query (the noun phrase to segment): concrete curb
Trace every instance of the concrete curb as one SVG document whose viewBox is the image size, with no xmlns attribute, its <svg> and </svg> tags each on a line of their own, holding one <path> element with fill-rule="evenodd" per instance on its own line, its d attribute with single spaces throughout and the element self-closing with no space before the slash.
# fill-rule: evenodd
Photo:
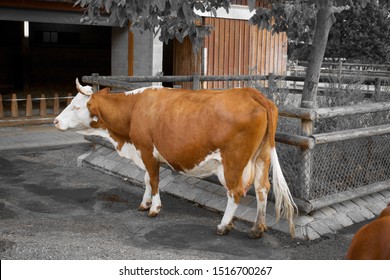
<svg viewBox="0 0 390 280">
<path fill-rule="evenodd" d="M 378 215 L 387 205 L 390 201 L 390 185 L 389 189 L 384 191 L 319 209 L 307 215 L 301 213 L 294 218 L 296 229 L 296 238 L 313 240 L 330 233 L 334 233 L 343 228 L 362 221 L 371 219 Z M 160 173 L 160 188 L 161 192 L 183 198 L 215 211 L 220 212 L 224 212 L 227 200 L 225 189 L 220 185 L 216 184 L 200 179 L 184 175 L 174 172 L 167 168 L 161 166 Z M 79 157 L 78 162 L 84 166 L 88 166 L 106 173 L 114 175 L 130 181 L 136 185 L 143 186 L 144 171 L 140 169 L 130 160 L 119 156 L 112 148 L 97 144 L 93 151 Z M 254 196 L 248 194 L 242 200 L 236 212 L 235 218 L 253 223 L 256 216 L 256 201 Z M 289 234 L 289 230 L 287 222 L 284 219 L 275 224 L 274 204 L 268 201 L 266 221 L 270 228 Z"/>
</svg>

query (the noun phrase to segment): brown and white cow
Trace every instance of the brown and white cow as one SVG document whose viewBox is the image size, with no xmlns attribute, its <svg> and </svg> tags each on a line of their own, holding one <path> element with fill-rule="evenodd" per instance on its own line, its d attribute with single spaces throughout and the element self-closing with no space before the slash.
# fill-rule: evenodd
<svg viewBox="0 0 390 280">
<path fill-rule="evenodd" d="M 352 241 L 348 250 L 346 258 L 353 260 L 390 260 L 390 203 L 381 213 L 378 218 L 362 227 L 355 235 Z"/>
<path fill-rule="evenodd" d="M 160 212 L 161 204 L 159 192 L 159 163 L 166 163 L 174 170 L 194 176 L 201 177 L 217 175 L 222 185 L 226 187 L 228 200 L 226 210 L 216 232 L 222 236 L 232 228 L 232 219 L 242 196 L 246 195 L 248 188 L 254 183 L 257 201 L 257 216 L 249 235 L 254 238 L 260 237 L 267 228 L 265 220 L 267 197 L 270 187 L 268 176 L 271 164 L 273 168 L 273 189 L 275 196 L 275 206 L 277 222 L 281 216 L 288 220 L 292 237 L 294 233 L 293 216 L 296 208 L 280 167 L 275 147 L 275 133 L 278 117 L 277 107 L 256 90 L 251 88 L 233 89 L 215 91 L 205 90 L 188 90 L 165 88 L 143 88 L 130 92 L 111 94 L 107 88 L 93 94 L 90 86 L 81 86 L 76 78 L 76 87 L 79 92 L 68 106 L 54 121 L 56 128 L 63 131 L 71 129 L 84 134 L 104 136 L 113 144 L 120 156 L 132 159 L 139 167 L 145 170 L 145 192 L 139 210 L 149 210 L 149 216 L 155 216 Z"/>
</svg>

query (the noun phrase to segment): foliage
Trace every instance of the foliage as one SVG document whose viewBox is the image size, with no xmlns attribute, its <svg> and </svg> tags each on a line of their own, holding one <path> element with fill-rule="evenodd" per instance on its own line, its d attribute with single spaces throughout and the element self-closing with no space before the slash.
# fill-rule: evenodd
<svg viewBox="0 0 390 280">
<path fill-rule="evenodd" d="M 131 30 L 142 32 L 147 30 L 156 34 L 160 31 L 160 40 L 167 43 L 171 39 L 176 38 L 181 43 L 187 35 L 193 44 L 194 50 L 197 52 L 201 46 L 204 38 L 210 34 L 211 30 L 211 26 L 203 25 L 201 17 L 195 11 L 216 13 L 217 8 L 223 8 L 229 10 L 230 4 L 229 0 L 163 0 L 78 0 L 75 5 L 80 5 L 86 9 L 83 21 L 96 24 L 102 21 L 118 22 L 120 26 L 130 25 Z"/>
<path fill-rule="evenodd" d="M 346 59 L 350 62 L 371 63 L 390 63 L 390 47 L 388 43 L 390 40 L 390 20 L 387 6 L 382 6 L 372 3 L 366 3 L 364 5 L 358 1 L 351 1 L 349 9 L 345 9 L 341 12 L 335 14 L 336 21 L 330 31 L 325 53 L 325 57 L 332 58 L 336 61 L 340 59 Z M 309 36 L 300 36 L 299 32 L 289 32 L 290 43 L 289 46 L 289 57 L 294 60 L 307 60 L 312 42 L 312 34 L 306 34 Z M 309 19 L 314 19 L 310 13 Z"/>
<path fill-rule="evenodd" d="M 380 64 L 390 62 L 390 20 L 388 12 L 373 4 L 369 4 L 363 9 L 360 4 L 354 4 L 351 9 L 336 15 L 337 21 L 331 31 L 329 37 L 327 48 L 325 54 L 326 57 L 344 58 L 349 62 L 372 63 Z"/>
<path fill-rule="evenodd" d="M 129 25 L 132 31 L 142 32 L 148 30 L 156 34 L 160 31 L 160 41 L 167 42 L 174 37 L 181 42 L 187 35 L 190 39 L 195 51 L 199 50 L 205 37 L 210 34 L 212 27 L 203 24 L 201 18 L 196 12 L 209 12 L 216 15 L 216 9 L 223 8 L 229 13 L 231 0 L 77 0 L 75 4 L 85 8 L 85 14 L 82 20 L 92 24 L 97 24 L 102 21 L 118 22 L 120 26 Z M 295 0 L 291 1 L 271 0 L 248 0 L 249 10 L 257 9 L 249 22 L 261 28 L 266 28 L 275 32 L 288 32 L 288 36 L 296 44 L 303 42 L 310 44 L 313 37 L 316 14 L 319 0 Z M 359 2 L 363 8 L 370 2 L 378 2 L 378 0 L 335 0 L 334 12 L 340 12 L 345 5 L 349 5 L 353 2 Z M 380 0 L 381 6 L 384 7 L 382 2 L 390 2 L 390 0 Z"/>
</svg>

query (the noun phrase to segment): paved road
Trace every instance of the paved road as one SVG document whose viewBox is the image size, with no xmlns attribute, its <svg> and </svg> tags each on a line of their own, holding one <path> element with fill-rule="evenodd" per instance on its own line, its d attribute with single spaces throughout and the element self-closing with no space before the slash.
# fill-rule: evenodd
<svg viewBox="0 0 390 280">
<path fill-rule="evenodd" d="M 246 232 L 251 225 L 238 221 L 234 222 L 237 228 L 227 236 L 221 237 L 214 234 L 222 216 L 184 200 L 166 194 L 162 194 L 163 210 L 157 218 L 149 218 L 146 213 L 137 211 L 143 192 L 142 188 L 130 185 L 127 181 L 84 167 L 77 167 L 76 158 L 90 149 L 91 145 L 87 143 L 79 143 L 69 147 L 57 146 L 4 150 L 0 150 L 0 259 L 7 259 L 343 259 L 353 233 L 363 224 L 356 225 L 314 241 L 292 240 L 288 235 L 271 230 L 258 240 L 253 240 L 248 237 Z"/>
</svg>

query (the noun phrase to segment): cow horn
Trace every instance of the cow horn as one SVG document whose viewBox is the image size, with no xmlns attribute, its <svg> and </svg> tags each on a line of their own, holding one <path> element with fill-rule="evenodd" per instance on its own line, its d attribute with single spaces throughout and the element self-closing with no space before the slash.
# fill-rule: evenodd
<svg viewBox="0 0 390 280">
<path fill-rule="evenodd" d="M 81 86 L 81 84 L 79 82 L 78 78 L 76 78 L 76 88 L 78 91 L 79 92 L 84 95 L 90 96 L 92 93 L 92 91 L 88 91 L 84 88 L 86 87 Z"/>
</svg>

